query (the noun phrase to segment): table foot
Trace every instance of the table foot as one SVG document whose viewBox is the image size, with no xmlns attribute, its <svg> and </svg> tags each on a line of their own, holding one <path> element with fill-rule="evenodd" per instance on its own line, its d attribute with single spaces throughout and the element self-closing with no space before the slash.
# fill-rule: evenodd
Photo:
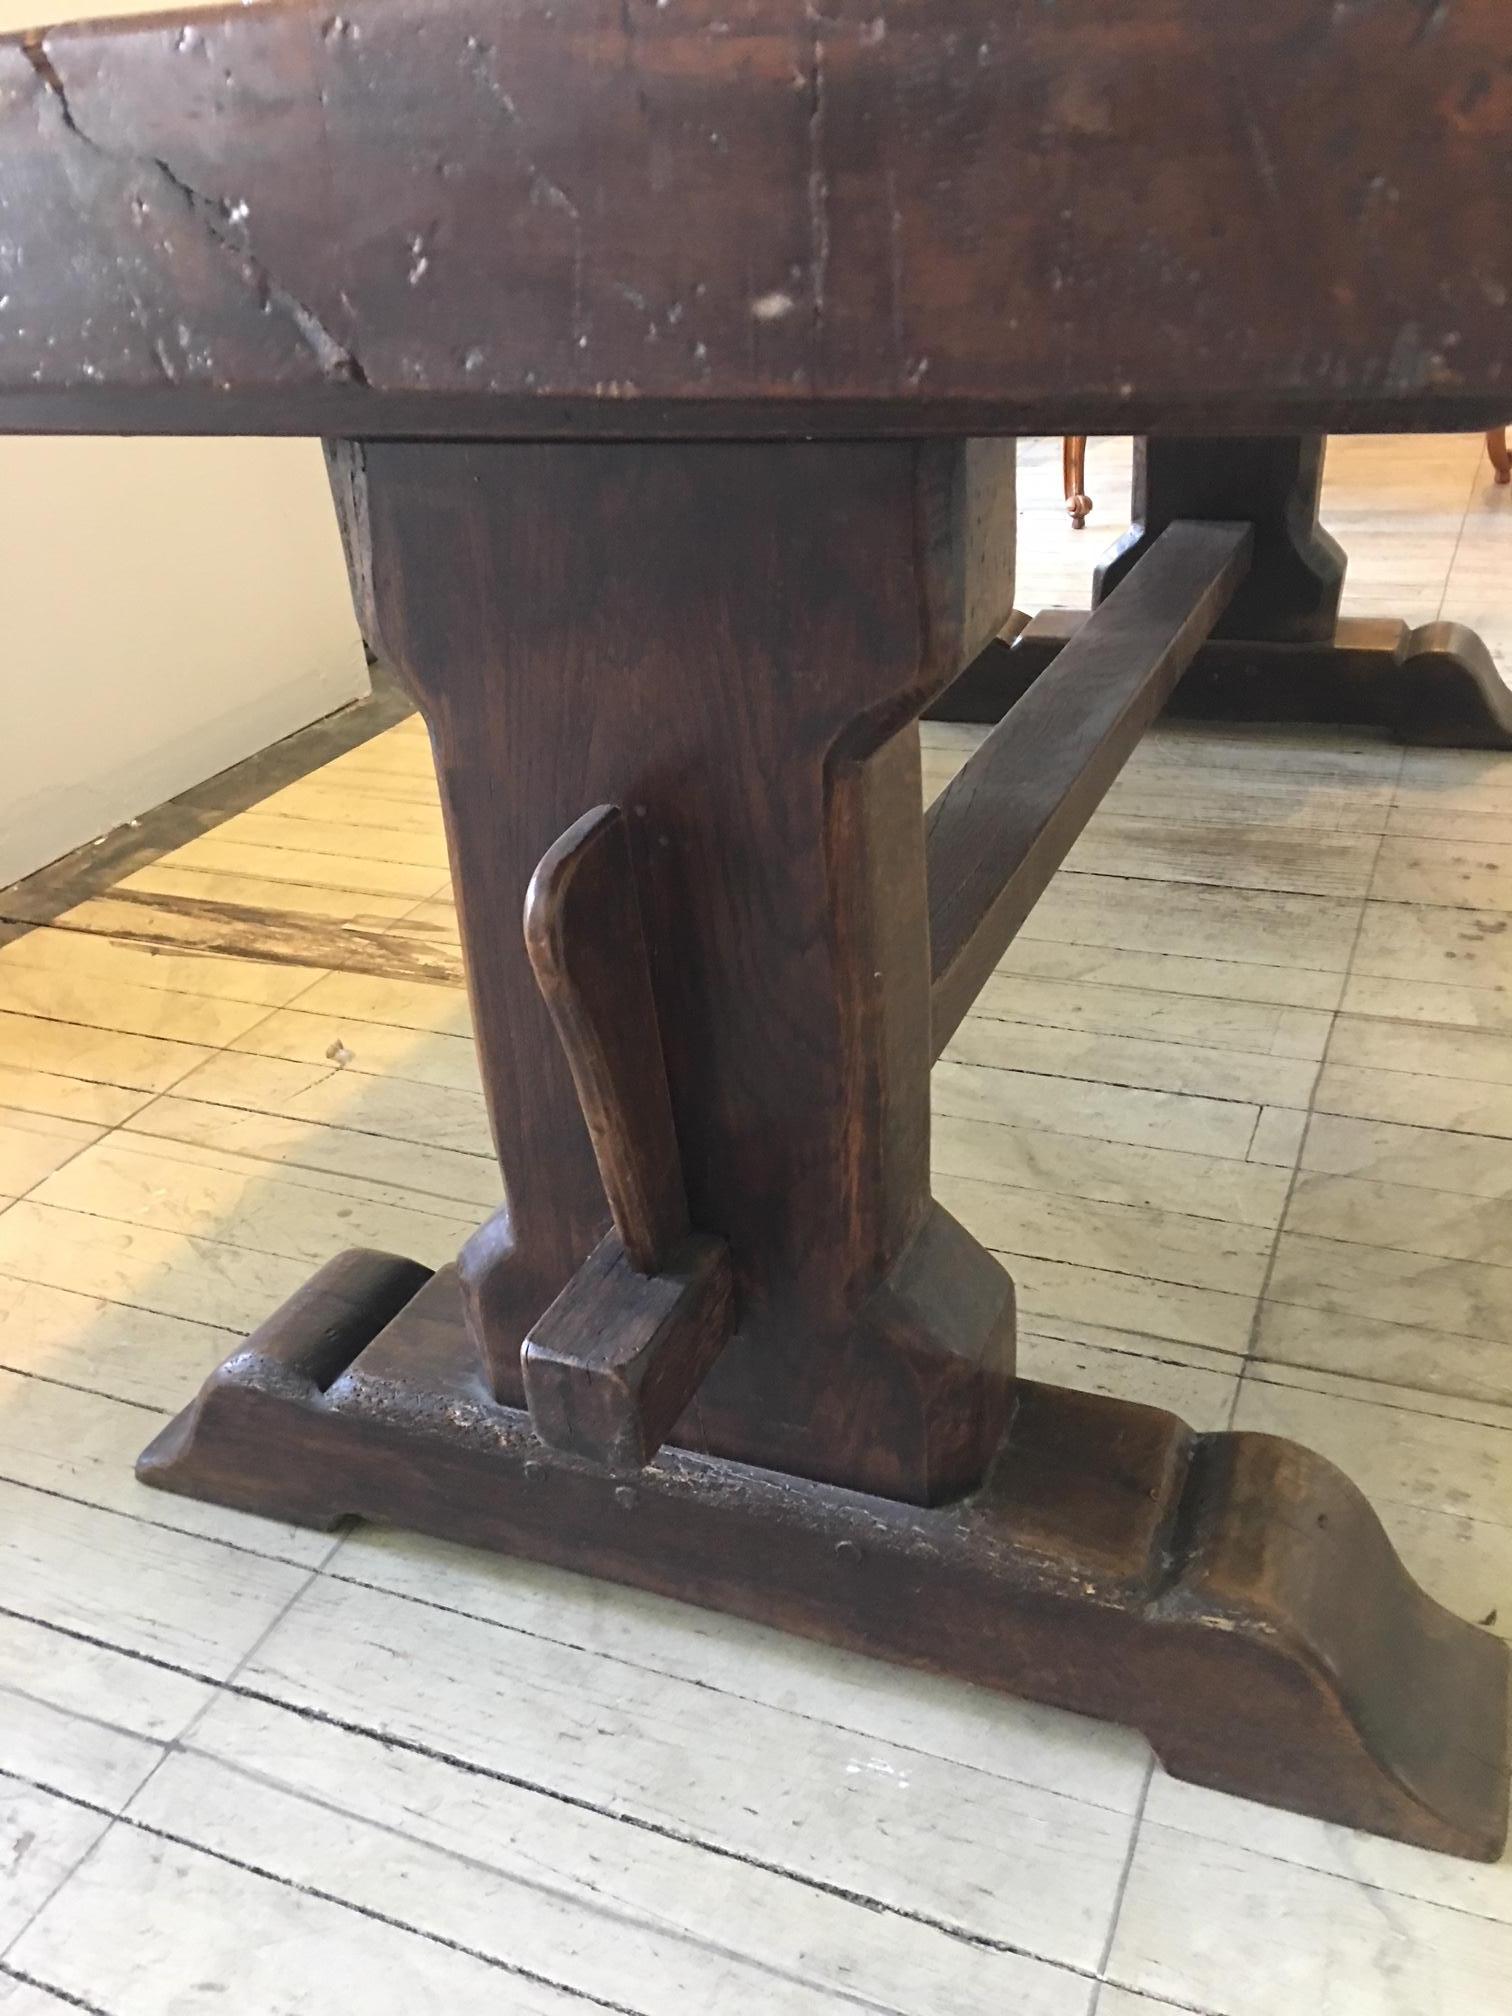
<svg viewBox="0 0 1512 2016">
<path fill-rule="evenodd" d="M 1392 619 L 1342 619 L 1327 643 L 1258 642 L 1215 637 L 1203 645 L 1168 705 L 1168 714 L 1199 718 L 1379 725 L 1413 745 L 1512 749 L 1512 689 L 1479 634 L 1457 622 L 1436 622 L 1413 628 Z M 930 719 L 990 723 L 999 720 L 1086 622 L 1088 612 L 1053 609 L 1021 621 L 977 658 L 930 708 Z"/>
<path fill-rule="evenodd" d="M 1063 484 L 1066 506 L 1073 529 L 1083 529 L 1092 506 L 1092 501 L 1085 488 L 1086 478 L 1085 474 L 1087 437 L 1083 435 L 1063 437 Z"/>
<path fill-rule="evenodd" d="M 1175 1776 L 1447 1852 L 1491 1860 L 1506 1838 L 1508 1648 L 1445 1612 L 1411 1582 L 1363 1496 L 1327 1462 L 1283 1440 L 1243 1433 L 1197 1436 L 1168 1413 L 1021 1381 L 1001 1450 L 980 1488 L 955 1503 L 929 1508 L 670 1448 L 631 1481 L 545 1449 L 522 1411 L 498 1404 L 465 1324 L 454 1269 L 433 1276 L 382 1254 L 338 1259 L 211 1377 L 190 1407 L 142 1455 L 138 1473 L 149 1485 L 323 1528 L 354 1514 L 650 1589 L 865 1653 L 1137 1727 Z"/>
</svg>

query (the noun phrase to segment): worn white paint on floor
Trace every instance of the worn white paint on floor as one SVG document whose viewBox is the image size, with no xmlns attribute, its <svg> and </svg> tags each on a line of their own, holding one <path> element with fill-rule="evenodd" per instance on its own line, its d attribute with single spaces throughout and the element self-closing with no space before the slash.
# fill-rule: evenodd
<svg viewBox="0 0 1512 2016">
<path fill-rule="evenodd" d="M 442 1260 L 497 1199 L 424 734 L 410 721 L 0 950 L 0 2016 L 332 2016 L 445 2011 L 1012 2016 L 1506 2016 L 1512 2002 L 1512 1870 L 1457 1863 L 1174 1783 L 1132 1734 L 903 1673 L 628 1591 L 383 1531 L 318 1536 L 137 1488 L 130 1458 L 236 1340 L 331 1251 L 365 1242 Z M 1456 1609 L 1512 1636 L 1512 759 L 1399 750 L 1365 733 L 1169 727 L 1143 744 L 936 1071 L 936 1190 L 1017 1276 L 1027 1372 L 1310 1442 L 1367 1487 L 1413 1571 Z M 1512 508 L 1469 438 L 1334 444 L 1328 515 L 1352 550 L 1349 603 L 1358 612 L 1467 618 L 1512 659 Z M 1064 526 L 1055 443 L 1023 454 L 1022 604 L 1076 603 L 1127 498 L 1128 444 L 1093 442 L 1089 531 Z M 949 726 L 925 730 L 927 789 L 938 790 L 978 738 Z"/>
</svg>

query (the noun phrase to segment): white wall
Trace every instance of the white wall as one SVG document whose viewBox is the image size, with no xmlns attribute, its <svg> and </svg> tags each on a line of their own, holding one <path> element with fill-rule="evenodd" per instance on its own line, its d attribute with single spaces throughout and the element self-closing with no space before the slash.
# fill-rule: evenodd
<svg viewBox="0 0 1512 2016">
<path fill-rule="evenodd" d="M 369 690 L 318 445 L 310 442 L 0 438 L 0 888 Z M 0 0 L 0 32 L 68 15 L 68 1 Z M 110 0 L 75 12 L 145 12 L 157 0 Z"/>
<path fill-rule="evenodd" d="M 331 711 L 369 689 L 318 446 L 309 442 L 12 438 L 0 445 L 0 887 Z"/>
</svg>

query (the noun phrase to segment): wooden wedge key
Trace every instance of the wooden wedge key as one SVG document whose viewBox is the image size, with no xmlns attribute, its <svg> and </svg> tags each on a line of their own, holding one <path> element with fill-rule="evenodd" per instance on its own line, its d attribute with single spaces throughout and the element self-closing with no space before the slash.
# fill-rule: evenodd
<svg viewBox="0 0 1512 2016">
<path fill-rule="evenodd" d="M 692 1233 L 625 822 L 619 808 L 602 805 L 580 818 L 543 857 L 526 893 L 526 950 L 566 1052 L 615 1226 L 532 1328 L 520 1352 L 526 1397 L 534 1429 L 550 1446 L 617 1470 L 641 1468 L 652 1458 L 730 1334 L 733 1296 L 725 1242 Z"/>
</svg>

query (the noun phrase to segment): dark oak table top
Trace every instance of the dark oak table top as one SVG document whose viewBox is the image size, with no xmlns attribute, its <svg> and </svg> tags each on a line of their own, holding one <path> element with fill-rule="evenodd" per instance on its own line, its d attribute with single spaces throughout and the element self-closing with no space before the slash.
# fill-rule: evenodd
<svg viewBox="0 0 1512 2016">
<path fill-rule="evenodd" d="M 1512 7 L 1490 0 L 719 0 L 293 0 L 54 31 L 0 42 L 0 429 L 551 437 L 923 432 L 1404 430 L 1492 424 L 1512 406 Z"/>
</svg>

